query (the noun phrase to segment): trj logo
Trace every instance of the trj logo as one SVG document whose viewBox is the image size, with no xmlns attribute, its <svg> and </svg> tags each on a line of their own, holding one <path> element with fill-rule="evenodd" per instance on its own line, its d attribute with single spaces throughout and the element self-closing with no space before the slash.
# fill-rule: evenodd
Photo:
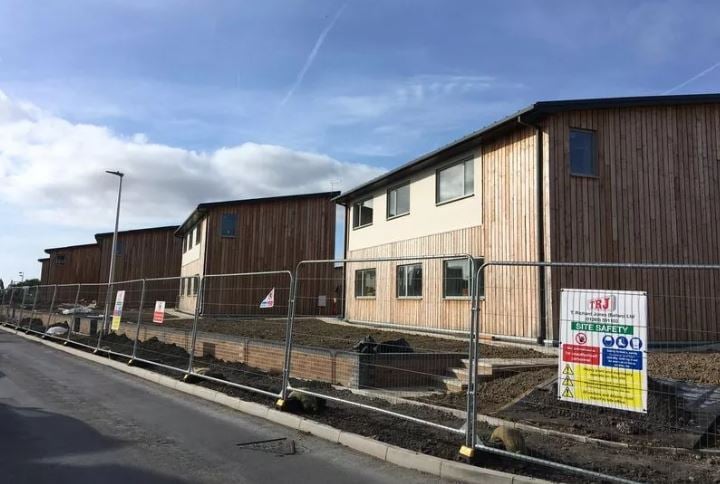
<svg viewBox="0 0 720 484">
<path fill-rule="evenodd" d="M 609 312 L 615 310 L 615 296 L 604 296 L 595 298 L 588 300 L 588 309 L 595 311 Z"/>
</svg>

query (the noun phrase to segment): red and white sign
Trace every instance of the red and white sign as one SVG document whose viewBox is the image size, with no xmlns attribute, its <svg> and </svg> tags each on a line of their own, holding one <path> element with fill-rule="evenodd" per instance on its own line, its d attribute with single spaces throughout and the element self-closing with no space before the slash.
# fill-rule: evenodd
<svg viewBox="0 0 720 484">
<path fill-rule="evenodd" d="M 584 333 L 577 333 L 575 336 L 575 340 L 577 344 L 582 345 L 586 344 L 587 342 L 587 335 Z"/>
<path fill-rule="evenodd" d="M 610 312 L 615 310 L 616 304 L 616 300 L 615 296 L 609 295 L 588 299 L 588 310 L 595 311 Z"/>
<path fill-rule="evenodd" d="M 165 306 L 165 301 L 156 301 L 153 316 L 153 322 L 157 324 L 162 324 L 164 320 Z"/>
<path fill-rule="evenodd" d="M 600 348 L 596 346 L 584 346 L 568 344 L 562 344 L 562 362 L 577 363 L 591 365 L 599 365 L 600 361 Z"/>
<path fill-rule="evenodd" d="M 260 308 L 270 308 L 274 307 L 274 298 L 275 288 L 273 288 L 263 300 L 260 304 Z"/>
</svg>

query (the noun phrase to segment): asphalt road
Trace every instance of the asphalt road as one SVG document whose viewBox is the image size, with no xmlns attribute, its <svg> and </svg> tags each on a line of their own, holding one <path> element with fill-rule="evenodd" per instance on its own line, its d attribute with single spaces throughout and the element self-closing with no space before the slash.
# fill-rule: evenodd
<svg viewBox="0 0 720 484">
<path fill-rule="evenodd" d="M 399 468 L 325 441 L 149 383 L 4 332 L 0 332 L 0 482 L 15 483 L 165 483 L 229 482 L 248 483 L 356 483 L 439 482 L 437 478 Z M 287 456 L 287 441 L 240 448 L 236 444 L 284 437 L 295 441 L 296 454 Z"/>
</svg>

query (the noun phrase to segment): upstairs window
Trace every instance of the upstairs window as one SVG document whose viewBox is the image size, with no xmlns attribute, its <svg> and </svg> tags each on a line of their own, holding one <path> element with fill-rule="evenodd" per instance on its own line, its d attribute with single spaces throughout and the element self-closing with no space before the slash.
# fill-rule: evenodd
<svg viewBox="0 0 720 484">
<path fill-rule="evenodd" d="M 596 177 L 598 176 L 596 146 L 596 135 L 595 131 L 576 129 L 570 129 L 569 148 L 570 146 L 570 169 L 571 175 Z"/>
<path fill-rule="evenodd" d="M 371 198 L 353 204 L 353 229 L 373 224 L 373 199 Z"/>
<path fill-rule="evenodd" d="M 187 235 L 188 241 L 188 249 L 191 249 L 193 246 L 193 230 L 190 230 Z"/>
<path fill-rule="evenodd" d="M 422 264 L 411 264 L 407 265 L 401 265 L 397 267 L 397 280 L 396 284 L 397 296 L 399 298 L 418 298 L 422 297 Z"/>
<path fill-rule="evenodd" d="M 56 264 L 61 265 L 65 263 L 65 255 L 61 254 L 57 254 L 59 255 L 56 255 L 55 260 Z"/>
<path fill-rule="evenodd" d="M 117 239 L 116 246 L 116 255 L 119 256 L 123 255 L 124 249 L 124 245 L 122 241 L 118 240 Z"/>
<path fill-rule="evenodd" d="M 201 241 L 201 226 L 199 222 L 195 229 L 195 239 L 196 245 L 200 243 Z"/>
<path fill-rule="evenodd" d="M 474 159 L 468 159 L 442 169 L 438 170 L 436 176 L 436 203 L 444 203 L 466 197 L 474 194 Z"/>
<path fill-rule="evenodd" d="M 372 269 L 355 270 L 355 297 L 376 297 L 376 269 L 372 268 Z"/>
<path fill-rule="evenodd" d="M 405 184 L 388 190 L 387 197 L 387 219 L 407 214 L 410 212 L 410 183 Z"/>
<path fill-rule="evenodd" d="M 236 214 L 227 213 L 222 215 L 221 228 L 221 237 L 236 237 Z"/>
</svg>

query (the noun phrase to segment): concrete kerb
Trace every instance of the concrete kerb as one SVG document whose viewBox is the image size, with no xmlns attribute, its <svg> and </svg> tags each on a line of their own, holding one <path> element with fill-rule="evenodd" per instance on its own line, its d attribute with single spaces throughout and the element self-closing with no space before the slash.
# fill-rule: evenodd
<svg viewBox="0 0 720 484">
<path fill-rule="evenodd" d="M 18 336 L 78 357 L 107 366 L 154 383 L 222 405 L 253 416 L 259 417 L 284 426 L 333 442 L 404 468 L 415 470 L 444 478 L 468 482 L 481 482 L 511 484 L 550 484 L 550 481 L 536 479 L 469 465 L 415 452 L 356 434 L 344 431 L 304 418 L 275 410 L 253 402 L 248 402 L 231 397 L 223 393 L 183 382 L 152 371 L 127 365 L 121 362 L 56 343 L 51 340 L 41 339 L 30 335 L 18 334 Z M 0 326 L 0 330 L 15 335 L 12 329 Z"/>
</svg>

